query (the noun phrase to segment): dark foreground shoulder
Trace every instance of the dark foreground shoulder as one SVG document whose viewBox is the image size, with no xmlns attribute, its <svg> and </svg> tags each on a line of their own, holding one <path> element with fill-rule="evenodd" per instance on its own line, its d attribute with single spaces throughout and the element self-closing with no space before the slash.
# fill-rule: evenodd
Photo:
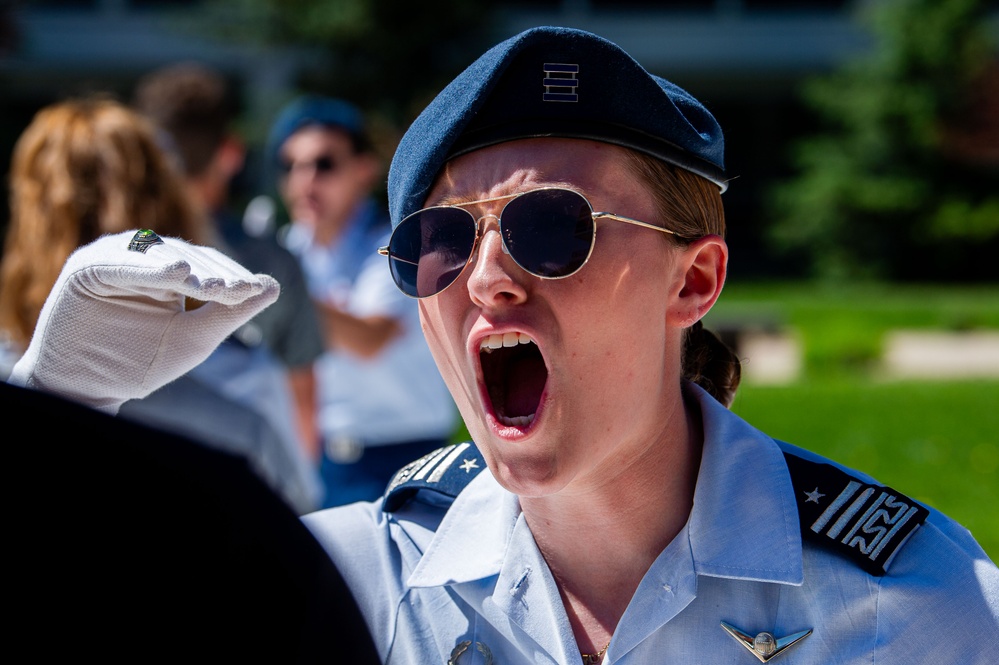
<svg viewBox="0 0 999 665">
<path fill-rule="evenodd" d="M 44 660 L 64 660 L 97 653 L 105 663 L 169 660 L 200 663 L 235 662 L 327 663 L 332 645 L 347 663 L 379 662 L 357 606 L 338 569 L 290 508 L 251 470 L 245 458 L 53 397 L 0 383 L 0 399 L 12 430 L 22 431 L 7 447 L 6 463 L 15 481 L 5 484 L 3 517 L 9 546 L 4 587 L 6 601 L 18 610 L 8 629 L 15 641 Z"/>
</svg>

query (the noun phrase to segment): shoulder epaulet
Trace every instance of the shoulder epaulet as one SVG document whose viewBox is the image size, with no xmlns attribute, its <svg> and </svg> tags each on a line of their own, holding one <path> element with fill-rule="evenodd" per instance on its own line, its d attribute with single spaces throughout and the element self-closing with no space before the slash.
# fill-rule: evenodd
<svg viewBox="0 0 999 665">
<path fill-rule="evenodd" d="M 421 490 L 429 490 L 454 499 L 485 467 L 484 459 L 474 444 L 467 442 L 440 448 L 405 466 L 397 472 L 389 483 L 383 499 L 383 512 L 394 512 L 412 496 Z"/>
<path fill-rule="evenodd" d="M 784 453 L 794 489 L 803 539 L 845 555 L 873 575 L 884 575 L 895 555 L 917 527 L 925 521 L 930 511 L 915 501 L 889 487 L 866 483 L 829 464 L 811 461 L 788 452 Z"/>
</svg>

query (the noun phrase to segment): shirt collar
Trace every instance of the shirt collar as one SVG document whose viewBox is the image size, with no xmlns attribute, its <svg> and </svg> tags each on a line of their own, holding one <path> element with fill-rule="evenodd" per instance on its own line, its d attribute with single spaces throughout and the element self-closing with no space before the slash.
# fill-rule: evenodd
<svg viewBox="0 0 999 665">
<path fill-rule="evenodd" d="M 702 410 L 704 442 L 693 507 L 686 527 L 677 538 L 688 537 L 696 574 L 799 585 L 803 582 L 801 536 L 793 490 L 783 455 L 776 443 L 724 407 L 697 386 L 687 385 L 688 392 Z M 449 509 L 407 583 L 414 587 L 428 587 L 473 581 L 501 574 L 510 545 L 531 536 L 526 528 L 516 529 L 521 509 L 517 497 L 500 486 L 487 468 L 462 491 Z"/>
<path fill-rule="evenodd" d="M 496 575 L 502 568 L 513 532 L 521 512 L 517 496 L 501 488 L 487 467 L 458 495 L 447 512 L 408 581 L 410 587 L 428 587 L 472 581 Z"/>
<path fill-rule="evenodd" d="M 688 523 L 690 542 L 697 572 L 701 575 L 801 585 L 803 581 L 801 535 L 793 489 L 782 452 L 774 440 L 748 424 L 714 399 L 698 386 L 687 384 L 688 394 L 695 399 L 701 409 L 704 432 L 702 459 L 695 490 L 694 503 Z"/>
</svg>

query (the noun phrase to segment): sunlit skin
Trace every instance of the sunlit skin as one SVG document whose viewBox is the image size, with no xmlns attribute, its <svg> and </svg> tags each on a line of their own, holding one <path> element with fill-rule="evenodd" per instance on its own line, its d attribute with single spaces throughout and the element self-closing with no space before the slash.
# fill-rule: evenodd
<svg viewBox="0 0 999 665">
<path fill-rule="evenodd" d="M 676 249 L 658 232 L 612 221 L 598 221 L 597 241 L 589 262 L 579 273 L 561 280 L 541 280 L 523 271 L 502 251 L 496 219 L 487 218 L 476 258 L 448 290 L 420 302 L 421 318 L 430 347 L 471 433 L 498 482 L 519 496 L 526 519 L 558 583 L 581 650 L 599 650 L 610 636 L 646 569 L 685 523 L 691 504 L 700 454 L 699 414 L 689 412 L 682 395 L 680 358 L 683 331 L 706 313 L 722 290 L 728 249 L 716 235 Z M 532 139 L 504 143 L 457 158 L 448 164 L 427 197 L 426 206 L 481 200 L 547 186 L 564 186 L 583 193 L 596 209 L 661 224 L 649 193 L 630 171 L 622 149 L 602 143 L 564 139 Z M 526 427 L 507 427 L 496 421 L 480 371 L 479 342 L 491 333 L 524 332 L 538 342 L 549 376 L 534 421 Z M 475 217 L 497 214 L 505 201 L 469 206 Z"/>
</svg>

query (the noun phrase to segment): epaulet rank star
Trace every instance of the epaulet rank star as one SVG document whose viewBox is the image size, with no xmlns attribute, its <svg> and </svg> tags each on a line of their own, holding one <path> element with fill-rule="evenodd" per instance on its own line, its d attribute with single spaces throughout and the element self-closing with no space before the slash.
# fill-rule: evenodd
<svg viewBox="0 0 999 665">
<path fill-rule="evenodd" d="M 847 556 L 871 574 L 878 576 L 885 574 L 894 556 L 918 526 L 924 522 L 929 512 L 924 506 L 889 487 L 866 483 L 829 464 L 811 461 L 790 453 L 784 452 L 794 489 L 803 539 Z"/>
<path fill-rule="evenodd" d="M 440 448 L 405 466 L 397 472 L 389 483 L 383 499 L 383 512 L 394 512 L 419 491 L 428 490 L 453 499 L 485 468 L 485 462 L 474 443 L 466 442 Z"/>
</svg>

